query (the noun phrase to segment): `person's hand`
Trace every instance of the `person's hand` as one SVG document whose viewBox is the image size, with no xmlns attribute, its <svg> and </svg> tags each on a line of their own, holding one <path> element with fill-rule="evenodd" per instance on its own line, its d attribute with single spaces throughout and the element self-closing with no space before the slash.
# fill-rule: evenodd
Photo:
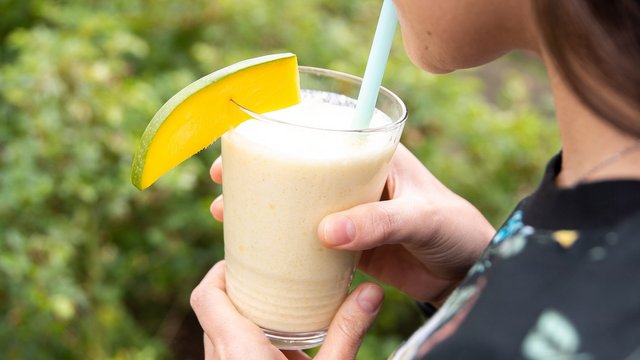
<svg viewBox="0 0 640 360">
<path fill-rule="evenodd" d="M 219 261 L 208 273 L 191 294 L 191 304 L 204 331 L 204 339 L 205 359 L 310 359 L 303 351 L 280 351 L 270 343 L 260 328 L 238 313 L 226 294 L 224 261 Z M 329 327 L 326 339 L 315 359 L 354 359 L 363 337 L 367 330 L 374 321 L 383 299 L 383 290 L 375 284 L 365 283 L 356 288 L 346 299 L 339 309 Z"/>
<path fill-rule="evenodd" d="M 359 268 L 377 279 L 392 285 L 418 301 L 429 301 L 437 305 L 443 301 L 464 276 L 472 264 L 477 260 L 495 232 L 493 228 L 475 207 L 445 187 L 404 146 L 400 144 L 391 162 L 385 192 L 388 200 L 365 204 L 325 217 L 319 225 L 318 234 L 321 242 L 328 247 L 347 250 L 364 250 L 360 261 Z"/>
<path fill-rule="evenodd" d="M 222 184 L 222 161 L 221 157 L 217 157 L 210 168 L 210 174 L 211 178 L 214 182 L 218 184 Z M 210 211 L 214 218 L 219 221 L 223 221 L 223 198 L 220 194 L 212 203 L 210 207 Z"/>
</svg>

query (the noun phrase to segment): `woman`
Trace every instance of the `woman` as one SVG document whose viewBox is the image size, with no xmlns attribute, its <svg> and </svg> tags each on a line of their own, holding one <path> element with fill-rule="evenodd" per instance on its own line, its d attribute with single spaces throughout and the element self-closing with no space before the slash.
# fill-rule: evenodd
<svg viewBox="0 0 640 360">
<path fill-rule="evenodd" d="M 590 1 L 564 0 L 461 0 L 455 1 L 395 0 L 407 54 L 417 66 L 436 74 L 482 65 L 516 48 L 537 53 L 546 66 L 551 80 L 563 151 L 551 160 L 539 189 L 519 204 L 507 222 L 497 233 L 474 207 L 439 183 L 402 145 L 393 158 L 387 185 L 389 200 L 363 205 L 325 218 L 317 230 L 323 245 L 337 249 L 364 250 L 360 269 L 404 291 L 413 298 L 441 309 L 396 352 L 395 357 L 404 359 L 513 358 L 542 359 L 567 358 L 639 359 L 640 353 L 640 143 L 640 4 L 635 0 Z M 192 294 L 192 305 L 205 331 L 205 351 L 208 358 L 242 359 L 305 358 L 301 352 L 282 352 L 271 346 L 259 329 L 237 313 L 224 293 L 224 262 L 215 265 Z M 373 284 L 363 284 L 349 296 L 333 321 L 317 359 L 354 359 L 358 346 L 382 303 L 382 289 Z M 222 199 L 215 199 L 211 209 L 215 218 L 222 218 Z M 220 182 L 221 167 L 217 161 L 210 170 L 214 181 Z"/>
</svg>

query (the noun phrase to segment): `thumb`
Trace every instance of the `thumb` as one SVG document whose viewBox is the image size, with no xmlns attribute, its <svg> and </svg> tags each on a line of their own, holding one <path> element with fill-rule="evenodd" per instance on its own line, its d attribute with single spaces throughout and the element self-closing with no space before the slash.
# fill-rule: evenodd
<svg viewBox="0 0 640 360">
<path fill-rule="evenodd" d="M 315 359 L 354 359 L 366 332 L 374 321 L 382 303 L 384 296 L 383 289 L 378 285 L 371 283 L 366 283 L 359 286 L 349 295 L 338 311 L 329 327 L 325 341 L 318 353 Z"/>
<path fill-rule="evenodd" d="M 407 204 L 404 199 L 394 199 L 381 201 L 363 204 L 342 212 L 329 215 L 322 220 L 318 227 L 318 238 L 326 246 L 331 248 L 349 250 L 367 250 L 385 244 L 393 244 L 410 238 L 416 224 L 427 225 L 417 217 L 422 215 L 415 205 Z M 413 209 L 413 211 L 406 210 Z"/>
</svg>

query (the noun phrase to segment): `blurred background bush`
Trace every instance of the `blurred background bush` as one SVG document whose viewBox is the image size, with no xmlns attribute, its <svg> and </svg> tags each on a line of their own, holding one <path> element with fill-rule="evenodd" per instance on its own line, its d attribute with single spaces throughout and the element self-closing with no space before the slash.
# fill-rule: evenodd
<svg viewBox="0 0 640 360">
<path fill-rule="evenodd" d="M 201 359 L 201 330 L 188 304 L 190 292 L 211 265 L 223 257 L 221 225 L 212 220 L 207 207 L 220 189 L 209 180 L 208 167 L 219 151 L 217 143 L 177 168 L 144 193 L 130 186 L 130 164 L 138 139 L 153 114 L 172 94 L 201 76 L 242 59 L 283 51 L 296 52 L 300 63 L 362 75 L 380 6 L 380 0 L 197 0 L 181 2 L 166 0 L 57 1 L 53 0 L 0 0 L 0 357 L 7 359 Z M 403 140 L 444 183 L 479 207 L 497 227 L 521 196 L 532 190 L 538 181 L 547 158 L 559 150 L 548 87 L 541 67 L 526 54 L 515 54 L 486 67 L 444 76 L 430 76 L 411 65 L 397 36 L 383 83 L 404 98 L 411 113 Z M 359 355 L 359 359 L 383 359 L 423 321 L 411 300 L 387 286 L 387 300 Z"/>
</svg>

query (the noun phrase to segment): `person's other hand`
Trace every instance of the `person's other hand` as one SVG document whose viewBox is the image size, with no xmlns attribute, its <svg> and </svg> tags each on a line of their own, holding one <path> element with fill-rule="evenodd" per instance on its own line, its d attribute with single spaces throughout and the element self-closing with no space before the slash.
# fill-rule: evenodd
<svg viewBox="0 0 640 360">
<path fill-rule="evenodd" d="M 222 184 L 222 160 L 219 156 L 213 163 L 210 169 L 210 176 L 213 181 L 218 184 Z M 219 221 L 223 221 L 223 206 L 222 195 L 220 195 L 211 203 L 210 210 L 214 218 Z"/>
<path fill-rule="evenodd" d="M 475 207 L 445 187 L 404 146 L 400 144 L 391 162 L 385 192 L 388 200 L 365 204 L 325 217 L 319 226 L 318 233 L 321 242 L 327 247 L 346 250 L 364 250 L 359 268 L 374 277 L 396 287 L 416 300 L 427 301 L 437 304 L 443 301 L 464 276 L 472 264 L 477 260 L 495 232 L 493 228 Z"/>
<path fill-rule="evenodd" d="M 204 331 L 204 339 L 205 359 L 310 359 L 303 351 L 280 351 L 271 344 L 260 328 L 238 313 L 226 294 L 224 261 L 220 261 L 211 269 L 191 294 L 191 304 Z M 364 335 L 376 317 L 383 299 L 383 290 L 375 284 L 365 283 L 356 288 L 346 299 L 339 309 L 329 327 L 326 339 L 315 359 L 354 359 Z"/>
</svg>

